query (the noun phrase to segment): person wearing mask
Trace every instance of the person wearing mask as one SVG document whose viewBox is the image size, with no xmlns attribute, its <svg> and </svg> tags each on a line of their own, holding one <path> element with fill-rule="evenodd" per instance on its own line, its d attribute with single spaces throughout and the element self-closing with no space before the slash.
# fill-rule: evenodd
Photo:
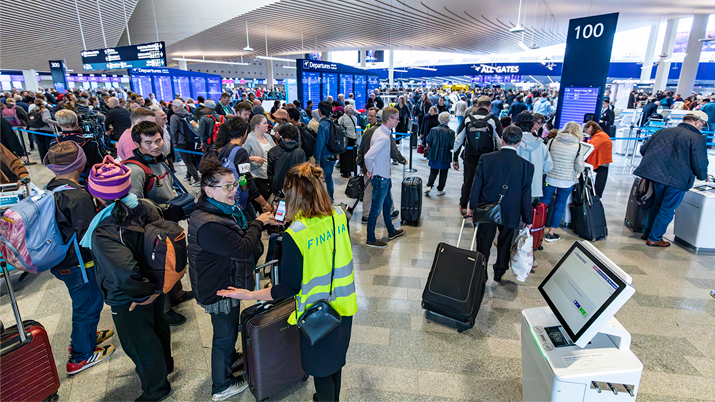
<svg viewBox="0 0 715 402">
<path fill-rule="evenodd" d="M 155 122 L 155 112 L 146 108 L 141 107 L 135 109 L 131 114 L 131 118 L 132 126 L 122 133 L 116 145 L 117 155 L 121 160 L 125 160 L 133 156 L 133 152 L 136 147 L 136 145 L 132 139 L 132 130 L 134 126 L 141 122 L 147 121 L 150 122 Z"/>
<path fill-rule="evenodd" d="M 85 139 L 82 129 L 78 126 L 78 117 L 73 111 L 64 109 L 59 111 L 55 114 L 55 118 L 61 130 L 60 136 L 51 139 L 50 146 L 53 146 L 59 142 L 72 141 L 78 144 L 82 147 L 83 152 L 86 162 L 85 170 L 81 174 L 80 183 L 85 185 L 91 167 L 96 164 L 101 163 L 105 155 L 100 151 L 98 143 L 95 141 Z"/>
<path fill-rule="evenodd" d="M 264 199 L 268 199 L 271 193 L 267 172 L 267 157 L 269 150 L 276 146 L 273 138 L 268 134 L 269 130 L 268 123 L 265 115 L 254 115 L 250 121 L 250 126 L 251 130 L 242 146 L 248 154 L 251 160 L 251 174 L 260 194 Z M 259 207 L 257 204 L 253 206 Z"/>
<path fill-rule="evenodd" d="M 299 136 L 299 132 L 298 127 L 290 124 L 280 125 L 276 130 L 281 138 L 280 142 L 268 152 L 267 159 L 267 172 L 271 193 L 276 196 L 281 196 L 283 193 L 283 184 L 286 173 L 294 166 L 307 162 L 307 158 L 304 151 L 300 147 L 298 142 Z"/>
<path fill-rule="evenodd" d="M 241 367 L 244 358 L 236 349 L 239 328 L 240 304 L 238 300 L 223 298 L 217 295 L 219 291 L 230 287 L 242 289 L 254 289 L 253 268 L 262 252 L 261 235 L 265 224 L 276 224 L 270 212 L 265 212 L 249 223 L 236 204 L 238 185 L 232 171 L 216 160 L 206 159 L 201 162 L 201 190 L 196 209 L 189 220 L 188 239 L 189 272 L 192 286 L 196 291 L 197 303 L 210 315 L 213 332 L 211 355 L 212 401 L 222 401 L 245 390 L 249 386 L 241 375 L 235 377 L 232 373 Z"/>
<path fill-rule="evenodd" d="M 683 122 L 674 127 L 660 130 L 641 146 L 640 151 L 643 158 L 638 168 L 634 171 L 634 175 L 653 181 L 654 186 L 653 205 L 648 211 L 642 237 L 648 246 L 667 247 L 671 244 L 661 238 L 674 217 L 675 211 L 682 201 L 685 193 L 693 186 L 695 178 L 699 180 L 707 180 L 708 160 L 706 138 L 700 131 L 708 125 L 708 115 L 701 111 L 691 111 L 683 117 Z"/>
<path fill-rule="evenodd" d="M 224 117 L 222 117 L 216 113 L 216 103 L 212 100 L 208 100 L 203 103 L 203 113 L 199 120 L 199 124 L 197 133 L 201 142 L 204 147 L 208 147 L 209 138 L 213 138 L 213 132 L 215 124 L 223 121 Z"/>
<path fill-rule="evenodd" d="M 219 100 L 214 109 L 217 115 L 221 116 L 225 116 L 225 118 L 233 118 L 237 116 L 233 113 L 229 105 L 231 96 L 228 92 L 223 92 Z"/>
<path fill-rule="evenodd" d="M 438 174 L 439 174 L 439 183 L 437 189 L 437 196 L 445 195 L 444 191 L 452 157 L 451 151 L 455 141 L 455 132 L 447 126 L 451 118 L 449 112 L 441 112 L 438 117 L 440 125 L 432 129 L 425 140 L 425 154 L 428 155 L 430 169 L 430 173 L 425 192 L 428 196 L 432 190 Z"/>
<path fill-rule="evenodd" d="M 545 242 L 553 242 L 560 239 L 560 235 L 555 233 L 562 219 L 568 198 L 579 176 L 584 170 L 584 151 L 580 143 L 583 135 L 580 124 L 572 121 L 566 124 L 563 129 L 559 131 L 556 137 L 549 141 L 548 148 L 553 164 L 553 169 L 548 172 L 543 188 L 543 195 L 541 200 L 548 208 L 555 192 L 557 196 L 553 208 L 554 213 L 551 222 L 545 222 L 549 229 L 544 238 Z"/>
<path fill-rule="evenodd" d="M 534 119 L 533 115 L 527 112 L 521 112 L 516 118 L 514 125 L 522 130 L 522 139 L 520 144 L 516 149 L 519 156 L 528 161 L 534 166 L 534 174 L 532 180 L 531 194 L 533 198 L 540 199 L 543 195 L 543 185 L 544 175 L 551 171 L 553 167 L 553 163 L 548 149 L 541 138 L 532 134 Z"/>
<path fill-rule="evenodd" d="M 316 164 L 320 166 L 323 172 L 328 193 L 332 199 L 334 195 L 334 187 L 332 175 L 337 156 L 327 149 L 327 145 L 332 127 L 332 123 L 329 117 L 332 110 L 330 102 L 325 101 L 321 101 L 318 106 L 320 120 L 314 154 L 315 158 Z"/>
<path fill-rule="evenodd" d="M 612 155 L 612 140 L 601 128 L 597 123 L 590 121 L 584 124 L 584 133 L 590 137 L 589 143 L 594 146 L 594 149 L 587 159 L 586 162 L 592 165 L 596 174 L 594 185 L 596 195 L 600 198 L 602 198 L 608 176 L 609 164 L 613 162 Z"/>
<path fill-rule="evenodd" d="M 194 151 L 196 148 L 196 143 L 191 140 L 189 129 L 190 121 L 193 117 L 186 108 L 184 102 L 179 99 L 174 99 L 171 103 L 171 108 L 173 112 L 171 116 L 169 125 L 171 137 L 173 139 L 175 151 L 179 153 L 181 158 L 185 163 L 187 174 L 187 183 L 194 184 L 201 182 L 196 167 L 196 162 L 194 154 L 180 151 Z M 193 178 L 193 183 L 190 182 Z"/>
<path fill-rule="evenodd" d="M 516 98 L 515 102 L 512 103 L 509 109 L 508 114 L 510 116 L 511 116 L 513 120 L 517 115 L 527 110 L 527 106 L 523 101 L 523 95 L 518 95 Z"/>
<path fill-rule="evenodd" d="M 341 126 L 345 129 L 347 140 L 347 147 L 352 148 L 339 155 L 340 166 L 341 177 L 350 177 L 352 173 L 356 171 L 355 159 L 357 154 L 356 150 L 354 149 L 358 139 L 357 127 L 358 123 L 355 107 L 349 103 L 345 108 L 345 113 L 338 119 L 337 124 Z"/>
<path fill-rule="evenodd" d="M 382 212 L 385 224 L 388 231 L 388 240 L 393 240 L 405 234 L 405 229 L 395 229 L 392 223 L 391 214 L 392 198 L 391 191 L 392 187 L 391 180 L 391 146 L 394 141 L 391 131 L 399 121 L 399 112 L 394 108 L 388 107 L 383 110 L 382 119 L 382 125 L 376 128 L 370 139 L 370 147 L 364 156 L 364 164 L 366 168 L 366 176 L 370 181 L 372 188 L 372 203 L 368 218 L 367 239 L 367 247 L 387 248 L 387 243 L 377 240 L 375 236 L 375 230 L 377 219 Z M 407 163 L 403 157 L 402 163 Z"/>
<path fill-rule="evenodd" d="M 499 232 L 497 240 L 497 259 L 493 267 L 494 273 L 493 281 L 500 282 L 504 273 L 508 270 L 510 261 L 510 250 L 516 230 L 520 228 L 520 222 L 524 222 L 526 226 L 530 228 L 532 223 L 532 207 L 531 186 L 534 169 L 533 165 L 516 154 L 523 134 L 520 128 L 514 126 L 510 126 L 503 130 L 502 140 L 502 148 L 498 151 L 483 155 L 478 162 L 470 199 L 470 206 L 466 216 L 471 218 L 472 212 L 476 205 L 482 203 L 495 202 L 501 199 L 503 225 L 498 225 L 494 223 L 479 223 L 477 231 L 477 249 L 484 257 L 485 261 L 489 261 L 490 251 L 498 228 Z"/>
<path fill-rule="evenodd" d="M 97 331 L 103 305 L 102 294 L 96 280 L 96 275 L 90 250 L 81 247 L 82 267 L 74 247 L 70 247 L 64 260 L 49 270 L 51 273 L 66 285 L 72 302 L 72 330 L 70 338 L 70 355 L 66 365 L 67 374 L 71 375 L 81 372 L 106 359 L 115 349 L 113 345 L 97 346 L 113 336 L 114 329 Z M 53 145 L 49 150 L 43 162 L 55 175 L 46 186 L 47 190 L 52 191 L 64 186 L 69 188 L 54 193 L 56 211 L 55 216 L 64 243 L 68 243 L 75 235 L 78 242 L 83 237 L 96 213 L 93 196 L 79 184 L 80 174 L 84 172 L 87 159 L 82 149 L 77 143 L 67 140 Z"/>
<path fill-rule="evenodd" d="M 41 160 L 43 160 L 47 152 L 51 145 L 50 144 L 54 136 L 54 132 L 53 128 L 58 125 L 56 121 L 52 119 L 50 111 L 42 99 L 36 98 L 35 101 L 35 107 L 28 115 L 29 125 L 32 130 L 49 135 L 35 135 L 35 141 L 36 141 Z M 33 124 L 33 120 L 41 120 L 42 123 L 37 123 Z"/>
<path fill-rule="evenodd" d="M 80 244 L 84 248 L 91 250 L 99 286 L 106 304 L 111 307 L 111 316 L 123 350 L 134 362 L 141 384 L 142 393 L 136 401 L 158 401 L 164 399 L 172 390 L 167 378 L 174 368 L 174 362 L 171 353 L 171 333 L 163 312 L 165 295 L 157 291 L 145 273 L 143 246 L 143 228 L 146 223 L 161 219 L 160 211 L 153 203 L 139 198 L 131 192 L 131 169 L 107 155 L 102 164 L 95 165 L 90 171 L 88 190 L 98 203 L 105 206 L 92 220 Z"/>
<path fill-rule="evenodd" d="M 282 256 L 278 268 L 281 280 L 279 285 L 257 291 L 252 291 L 232 287 L 216 292 L 219 296 L 242 300 L 275 300 L 297 297 L 296 311 L 288 320 L 289 325 L 296 325 L 316 300 L 330 298 L 329 304 L 342 318 L 340 324 L 313 345 L 300 330 L 300 351 L 302 367 L 307 374 L 313 376 L 316 392 L 313 396 L 313 401 L 338 401 L 340 396 L 342 367 L 346 364 L 346 356 L 350 341 L 353 315 L 357 313 L 358 309 L 353 272 L 353 255 L 345 212 L 340 207 L 333 209 L 331 197 L 321 179 L 323 171 L 318 167 L 305 163 L 289 169 L 285 179 L 286 209 L 285 220 L 294 222 L 285 231 L 282 242 Z M 316 242 L 316 238 L 323 237 L 327 232 L 329 241 Z M 315 284 L 330 283 L 330 287 Z"/>
</svg>

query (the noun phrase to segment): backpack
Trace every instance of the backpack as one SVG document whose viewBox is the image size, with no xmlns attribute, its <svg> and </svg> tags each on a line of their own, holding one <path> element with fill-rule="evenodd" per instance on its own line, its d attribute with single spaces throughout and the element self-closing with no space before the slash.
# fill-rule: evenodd
<svg viewBox="0 0 715 402">
<path fill-rule="evenodd" d="M 223 116 L 218 116 L 221 118 L 217 121 L 216 118 L 209 114 L 207 116 L 214 120 L 214 124 L 212 134 L 207 140 L 207 144 L 211 145 L 215 142 L 217 134 L 221 125 L 225 122 L 225 117 Z"/>
<path fill-rule="evenodd" d="M 326 143 L 326 147 L 329 152 L 333 154 L 340 154 L 344 153 L 347 149 L 347 138 L 345 129 L 334 122 L 330 120 L 331 129 Z"/>
<path fill-rule="evenodd" d="M 317 136 L 311 129 L 304 125 L 305 126 L 300 127 L 300 133 L 301 147 L 305 153 L 307 160 L 314 155 L 314 151 L 315 145 L 317 141 Z"/>
<path fill-rule="evenodd" d="M 200 138 L 196 132 L 191 124 L 191 116 L 185 116 L 180 118 L 181 130 L 187 142 L 194 143 L 200 143 Z M 213 139 L 215 140 L 218 130 L 214 129 Z M 217 125 L 213 126 L 216 127 Z"/>
<path fill-rule="evenodd" d="M 32 184 L 35 194 L 22 200 L 8 209 L 3 215 L 0 221 L 0 251 L 7 263 L 21 270 L 32 273 L 39 273 L 49 270 L 64 260 L 69 248 L 73 245 L 80 266 L 84 266 L 75 232 L 68 242 L 64 244 L 56 219 L 56 203 L 54 193 L 75 188 L 67 185 L 61 186 L 52 191 L 41 190 Z M 85 270 L 82 270 L 84 282 L 88 282 Z"/>
<path fill-rule="evenodd" d="M 145 265 L 145 273 L 147 277 L 157 290 L 161 290 L 164 294 L 168 293 L 183 276 L 188 266 L 188 249 L 185 230 L 176 222 L 162 219 L 148 223 L 144 227 L 144 236 L 143 245 Z"/>
<path fill-rule="evenodd" d="M 1 114 L 3 118 L 7 119 L 12 127 L 18 127 L 22 125 L 17 115 L 16 106 L 9 107 L 5 106 L 2 110 Z"/>
<path fill-rule="evenodd" d="M 46 125 L 42 118 L 42 114 L 40 108 L 36 106 L 28 115 L 28 127 L 38 129 L 42 128 Z"/>
<path fill-rule="evenodd" d="M 243 147 L 236 145 L 231 151 L 228 157 L 225 157 L 220 160 L 222 166 L 228 168 L 233 172 L 235 179 L 238 183 L 240 176 L 250 172 L 250 164 L 240 165 L 238 171 L 235 162 L 236 153 Z M 248 200 L 248 191 L 243 192 L 239 186 L 236 195 L 236 205 L 242 210 L 246 207 Z"/>
<path fill-rule="evenodd" d="M 138 157 L 134 156 L 123 161 L 125 165 L 133 164 L 138 166 L 142 169 L 145 174 L 145 178 L 143 192 L 146 197 L 149 191 L 153 188 L 157 180 L 157 176 L 153 172 L 150 167 L 144 164 Z"/>
<path fill-rule="evenodd" d="M 493 115 L 490 113 L 482 117 L 471 114 L 466 117 L 465 128 L 467 130 L 466 135 L 466 139 L 469 144 L 474 150 L 477 155 L 485 154 L 494 151 L 496 148 L 494 142 L 494 131 L 493 126 L 489 124 L 489 120 Z"/>
</svg>

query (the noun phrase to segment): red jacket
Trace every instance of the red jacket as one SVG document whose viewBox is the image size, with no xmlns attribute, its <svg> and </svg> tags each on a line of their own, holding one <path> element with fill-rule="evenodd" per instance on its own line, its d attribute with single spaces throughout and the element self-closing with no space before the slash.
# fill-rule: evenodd
<svg viewBox="0 0 715 402">
<path fill-rule="evenodd" d="M 592 137 L 589 143 L 594 146 L 594 150 L 587 159 L 586 162 L 597 168 L 602 165 L 611 163 L 613 162 L 612 155 L 612 142 L 609 136 L 603 131 L 597 131 Z"/>
</svg>

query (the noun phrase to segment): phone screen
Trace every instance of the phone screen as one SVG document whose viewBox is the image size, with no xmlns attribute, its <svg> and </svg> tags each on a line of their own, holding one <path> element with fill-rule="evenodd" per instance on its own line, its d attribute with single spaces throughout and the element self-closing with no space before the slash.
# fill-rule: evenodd
<svg viewBox="0 0 715 402">
<path fill-rule="evenodd" d="M 285 202 L 282 198 L 279 203 L 276 211 L 275 216 L 276 221 L 280 222 L 284 222 L 285 216 Z"/>
</svg>

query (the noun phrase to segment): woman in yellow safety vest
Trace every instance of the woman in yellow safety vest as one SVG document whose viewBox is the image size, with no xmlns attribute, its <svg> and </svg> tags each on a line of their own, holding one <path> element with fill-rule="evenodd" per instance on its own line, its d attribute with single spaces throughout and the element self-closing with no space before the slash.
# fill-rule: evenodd
<svg viewBox="0 0 715 402">
<path fill-rule="evenodd" d="M 313 399 L 319 401 L 339 401 L 342 368 L 345 364 L 351 333 L 352 317 L 357 311 L 351 244 L 345 212 L 338 207 L 334 209 L 322 178 L 323 170 L 308 163 L 303 163 L 290 169 L 285 177 L 284 188 L 286 199 L 286 221 L 293 222 L 284 232 L 282 244 L 282 257 L 279 267 L 280 284 L 260 291 L 252 291 L 230 287 L 216 292 L 220 296 L 246 300 L 274 300 L 296 296 L 296 310 L 287 321 L 294 326 L 303 313 L 316 301 L 329 298 L 334 254 L 334 271 L 330 304 L 342 317 L 343 322 L 312 346 L 301 331 L 300 342 L 302 366 L 306 373 L 313 376 L 316 390 Z"/>
</svg>

